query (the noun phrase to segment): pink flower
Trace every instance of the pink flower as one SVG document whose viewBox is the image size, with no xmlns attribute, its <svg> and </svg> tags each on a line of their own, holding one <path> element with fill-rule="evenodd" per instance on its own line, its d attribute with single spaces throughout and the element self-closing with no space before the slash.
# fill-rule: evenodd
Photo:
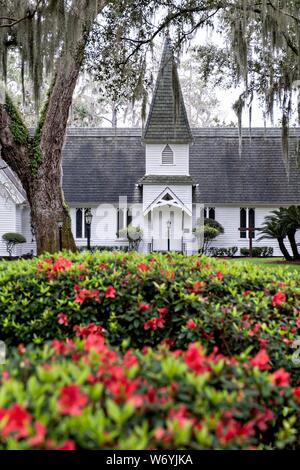
<svg viewBox="0 0 300 470">
<path fill-rule="evenodd" d="M 280 368 L 272 374 L 270 375 L 270 379 L 273 384 L 277 386 L 283 387 L 288 385 L 289 384 L 289 380 L 290 374 L 286 372 L 283 368 Z"/>
<path fill-rule="evenodd" d="M 189 319 L 188 321 L 187 319 L 186 325 L 188 329 L 192 330 L 197 328 L 197 326 L 194 320 L 193 319 Z"/>
<path fill-rule="evenodd" d="M 272 298 L 272 303 L 273 307 L 278 306 L 276 305 L 281 305 L 282 303 L 286 301 L 286 296 L 282 291 L 278 291 Z"/>
<path fill-rule="evenodd" d="M 60 413 L 69 415 L 78 416 L 81 414 L 81 408 L 85 406 L 88 400 L 87 396 L 80 391 L 80 387 L 75 384 L 72 384 L 61 387 L 60 394 L 58 402 Z"/>
<path fill-rule="evenodd" d="M 57 320 L 60 325 L 63 325 L 68 326 L 68 316 L 66 314 L 62 313 L 61 313 L 57 315 Z"/>
<path fill-rule="evenodd" d="M 115 298 L 116 290 L 113 286 L 112 287 L 111 285 L 107 287 L 105 293 L 105 298 L 113 298 L 111 299 Z"/>
<path fill-rule="evenodd" d="M 297 328 L 300 329 L 300 318 L 297 318 L 296 321 Z"/>
</svg>

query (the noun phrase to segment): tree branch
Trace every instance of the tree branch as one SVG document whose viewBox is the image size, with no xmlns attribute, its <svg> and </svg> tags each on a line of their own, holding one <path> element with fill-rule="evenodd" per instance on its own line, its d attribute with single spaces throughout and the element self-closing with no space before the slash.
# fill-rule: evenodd
<svg viewBox="0 0 300 470">
<path fill-rule="evenodd" d="M 3 21 L 10 21 L 10 23 L 8 23 L 0 24 L 0 28 L 10 28 L 22 22 L 33 18 L 37 12 L 39 7 L 41 4 L 43 0 L 37 0 L 37 3 L 33 11 L 28 11 L 25 16 L 22 17 L 18 19 L 7 17 L 6 16 L 0 17 L 0 22 Z"/>
</svg>

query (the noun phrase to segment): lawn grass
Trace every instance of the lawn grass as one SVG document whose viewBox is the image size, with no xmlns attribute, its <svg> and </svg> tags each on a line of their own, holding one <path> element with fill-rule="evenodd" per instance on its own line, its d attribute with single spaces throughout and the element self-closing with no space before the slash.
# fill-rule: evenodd
<svg viewBox="0 0 300 470">
<path fill-rule="evenodd" d="M 263 268 L 275 270 L 273 269 L 284 269 L 288 271 L 295 271 L 295 270 L 300 272 L 300 264 L 295 264 L 293 263 L 285 264 L 281 262 L 285 259 L 281 257 L 273 257 L 271 258 L 232 258 L 227 260 L 230 262 L 244 264 L 248 264 L 257 265 Z"/>
</svg>

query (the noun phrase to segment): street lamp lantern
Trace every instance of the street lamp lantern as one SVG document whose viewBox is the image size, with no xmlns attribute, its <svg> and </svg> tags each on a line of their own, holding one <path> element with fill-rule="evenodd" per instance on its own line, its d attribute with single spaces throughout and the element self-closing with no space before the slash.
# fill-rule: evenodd
<svg viewBox="0 0 300 470">
<path fill-rule="evenodd" d="M 59 250 L 62 251 L 62 232 L 63 224 L 63 220 L 59 220 L 58 222 L 59 234 Z"/>
<path fill-rule="evenodd" d="M 85 212 L 85 220 L 87 236 L 87 249 L 90 250 L 91 250 L 91 246 L 90 242 L 91 238 L 91 227 L 93 216 L 91 210 L 92 209 L 86 209 Z"/>
</svg>

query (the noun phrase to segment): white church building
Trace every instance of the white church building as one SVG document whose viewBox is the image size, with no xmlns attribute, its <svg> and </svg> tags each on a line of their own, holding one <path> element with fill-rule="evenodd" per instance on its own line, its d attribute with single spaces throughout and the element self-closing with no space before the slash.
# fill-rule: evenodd
<svg viewBox="0 0 300 470">
<path fill-rule="evenodd" d="M 66 200 L 70 208 L 74 238 L 78 247 L 86 246 L 85 210 L 91 209 L 93 216 L 91 231 L 91 245 L 97 247 L 123 247 L 128 245 L 128 240 L 120 236 L 120 230 L 130 224 L 141 227 L 144 233 L 139 249 L 144 252 L 173 250 L 191 253 L 198 251 L 198 242 L 193 233 L 201 214 L 218 221 L 224 228 L 224 234 L 217 237 L 212 246 L 226 248 L 235 246 L 239 249 L 249 246 L 249 233 L 241 231 L 241 227 L 260 227 L 266 215 L 276 208 L 300 204 L 300 163 L 296 149 L 300 135 L 300 129 L 291 129 L 289 171 L 285 167 L 282 156 L 281 130 L 276 128 L 252 129 L 251 136 L 248 129 L 243 130 L 242 154 L 239 150 L 238 130 L 234 128 L 208 128 L 190 129 L 175 62 L 170 42 L 166 39 L 156 85 L 145 129 L 68 128 L 63 154 L 63 187 Z M 14 173 L 0 160 L 0 256 L 7 255 L 2 235 L 7 232 L 18 232 L 26 237 L 27 242 L 15 249 L 15 255 L 21 255 L 35 251 L 35 243 L 31 232 L 30 213 L 25 193 Z M 276 239 L 258 241 L 259 235 L 256 231 L 252 246 L 270 246 L 274 248 L 274 255 L 281 255 Z"/>
</svg>

